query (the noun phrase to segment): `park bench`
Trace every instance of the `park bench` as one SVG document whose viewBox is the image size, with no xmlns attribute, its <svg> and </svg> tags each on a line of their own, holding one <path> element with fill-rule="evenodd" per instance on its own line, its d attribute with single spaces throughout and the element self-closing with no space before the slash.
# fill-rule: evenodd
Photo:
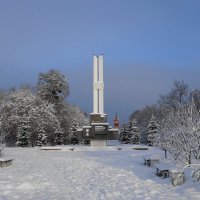
<svg viewBox="0 0 200 200">
<path fill-rule="evenodd" d="M 156 175 L 162 178 L 168 178 L 170 174 L 170 171 L 168 169 L 160 170 L 160 169 L 156 167 Z"/>
<path fill-rule="evenodd" d="M 149 166 L 147 167 L 152 167 L 153 166 L 157 163 L 159 163 L 159 159 L 145 159 L 144 157 L 144 165 Z"/>
</svg>

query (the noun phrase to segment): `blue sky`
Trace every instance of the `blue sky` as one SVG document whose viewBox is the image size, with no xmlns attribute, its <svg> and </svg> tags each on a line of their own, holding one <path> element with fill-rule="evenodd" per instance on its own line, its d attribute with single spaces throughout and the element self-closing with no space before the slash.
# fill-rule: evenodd
<svg viewBox="0 0 200 200">
<path fill-rule="evenodd" d="M 200 72 L 200 11 L 200 1 L 195 0 L 90 0 L 0 0 L 0 88 L 5 89 L 25 83 L 36 84 L 39 72 L 46 72 L 52 68 L 61 71 L 67 78 L 70 85 L 70 95 L 67 102 L 78 105 L 88 113 L 92 112 L 92 55 L 104 53 L 105 101 L 105 110 L 111 122 L 117 111 L 122 124 L 134 110 L 156 102 L 159 95 L 169 92 L 175 80 L 184 80 L 192 88 L 200 88 L 199 76 Z"/>
</svg>

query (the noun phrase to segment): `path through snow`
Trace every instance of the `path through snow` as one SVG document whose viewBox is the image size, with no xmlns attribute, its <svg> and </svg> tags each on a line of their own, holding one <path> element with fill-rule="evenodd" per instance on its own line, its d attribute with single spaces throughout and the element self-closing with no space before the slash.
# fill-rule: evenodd
<svg viewBox="0 0 200 200">
<path fill-rule="evenodd" d="M 142 158 L 148 155 L 159 154 L 162 153 L 153 149 L 148 151 L 135 151 L 131 149 L 128 151 L 93 151 L 89 152 L 85 151 L 42 151 L 37 148 L 7 148 L 6 155 L 15 159 L 12 166 L 4 168 L 0 168 L 0 200 L 12 200 L 16 199 L 25 200 L 79 200 L 136 200 L 154 200 L 179 199 L 183 200 L 194 199 L 200 199 L 200 190 L 199 183 L 193 183 L 189 182 L 181 186 L 175 187 L 172 186 L 169 179 L 161 179 L 154 174 L 155 169 L 144 166 Z"/>
</svg>

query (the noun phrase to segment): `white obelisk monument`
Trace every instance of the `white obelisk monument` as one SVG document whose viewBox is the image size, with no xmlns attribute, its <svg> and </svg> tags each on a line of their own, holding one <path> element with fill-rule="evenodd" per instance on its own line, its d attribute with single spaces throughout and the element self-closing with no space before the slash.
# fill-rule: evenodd
<svg viewBox="0 0 200 200">
<path fill-rule="evenodd" d="M 107 116 L 104 112 L 104 90 L 103 69 L 103 55 L 94 55 L 93 58 L 93 113 L 90 113 L 90 125 L 88 126 L 83 126 L 81 129 L 77 130 L 77 136 L 78 140 L 89 140 L 91 146 L 98 146 L 105 147 L 107 144 L 107 140 L 114 140 L 118 139 L 119 133 L 119 129 L 112 129 L 107 121 Z"/>
<path fill-rule="evenodd" d="M 94 55 L 93 58 L 93 113 L 96 114 L 101 114 L 103 117 L 104 113 L 104 89 L 103 72 L 103 55 L 97 56 L 98 55 Z"/>
</svg>

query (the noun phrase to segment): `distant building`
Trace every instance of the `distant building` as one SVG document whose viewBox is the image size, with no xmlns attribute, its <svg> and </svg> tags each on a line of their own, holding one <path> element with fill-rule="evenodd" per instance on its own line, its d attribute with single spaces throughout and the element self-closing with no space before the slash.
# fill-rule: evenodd
<svg viewBox="0 0 200 200">
<path fill-rule="evenodd" d="M 120 129 L 119 128 L 119 120 L 117 114 L 117 112 L 114 120 L 114 128 Z"/>
</svg>

